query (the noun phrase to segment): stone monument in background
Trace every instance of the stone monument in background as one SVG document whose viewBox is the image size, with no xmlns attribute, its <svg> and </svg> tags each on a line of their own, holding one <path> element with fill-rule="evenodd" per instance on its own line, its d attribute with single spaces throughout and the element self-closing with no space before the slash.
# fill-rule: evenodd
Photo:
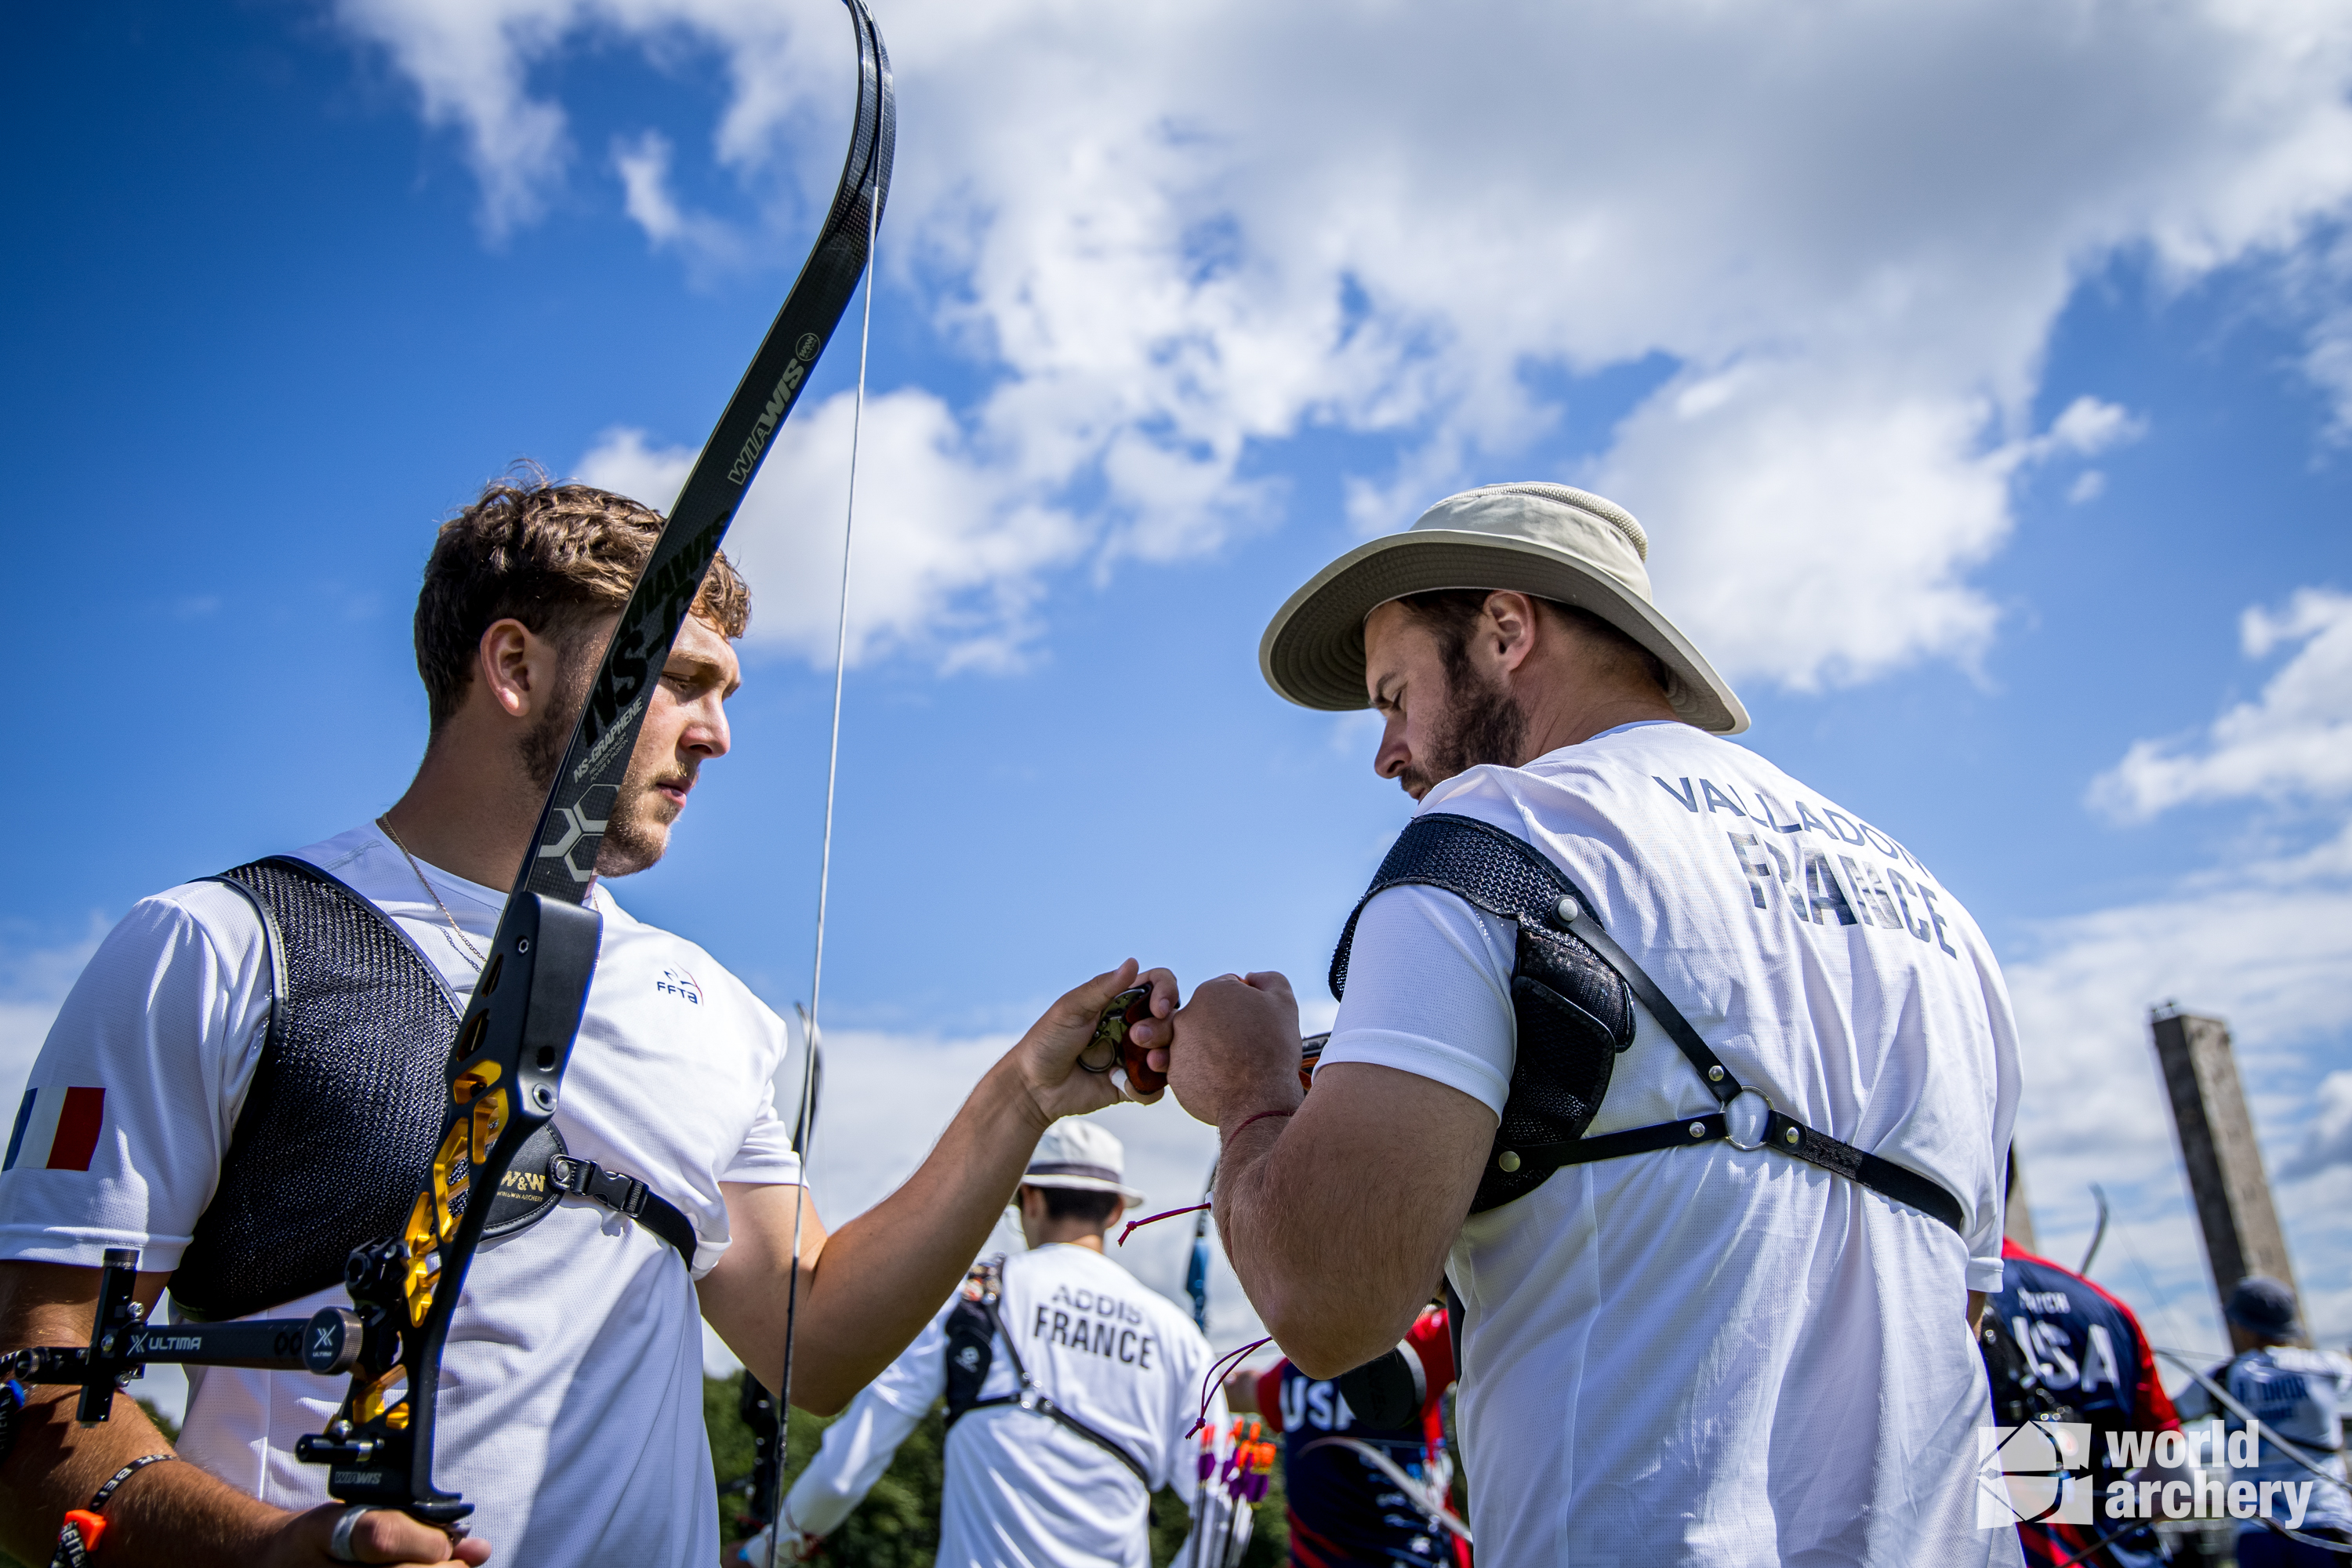
<svg viewBox="0 0 2352 1568">
<path fill-rule="evenodd" d="M 2235 1066 L 2228 1026 L 2219 1019 L 2194 1016 L 2168 1004 L 2151 1011 L 2152 1033 L 2217 1293 L 2225 1301 L 2238 1281 L 2252 1274 L 2266 1275 L 2294 1287 L 2295 1280 Z"/>
</svg>

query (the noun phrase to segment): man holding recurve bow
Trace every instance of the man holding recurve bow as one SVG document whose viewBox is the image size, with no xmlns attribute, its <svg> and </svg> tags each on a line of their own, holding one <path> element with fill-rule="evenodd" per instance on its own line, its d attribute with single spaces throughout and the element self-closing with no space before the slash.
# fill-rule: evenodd
<svg viewBox="0 0 2352 1568">
<path fill-rule="evenodd" d="M 0 1468 L 0 1546 L 27 1563 L 49 1560 L 61 1523 L 124 1467 L 149 1459 L 103 1501 L 100 1564 L 480 1563 L 495 1549 L 515 1564 L 710 1563 L 719 1552 L 711 1464 L 702 1426 L 698 1313 L 771 1388 L 779 1381 L 795 1217 L 803 1225 L 793 1404 L 833 1412 L 903 1350 L 961 1279 L 1051 1121 L 1115 1102 L 1120 1079 L 1074 1070 L 1109 1001 L 1141 984 L 1129 1044 L 1164 1047 L 1175 982 L 1129 963 L 1069 990 L 986 1075 L 917 1173 L 893 1195 L 829 1237 L 814 1214 L 769 1087 L 787 1051 L 782 1022 L 700 947 L 632 918 L 601 884 L 602 946 L 551 1142 L 510 1170 L 457 1308 L 438 1397 L 439 1464 L 478 1504 L 464 1542 L 399 1512 L 330 1504 L 324 1469 L 295 1461 L 293 1443 L 333 1416 L 346 1380 L 214 1366 L 197 1371 L 177 1451 L 125 1396 L 104 1424 L 77 1429 L 67 1388 L 32 1387 L 14 1454 Z M 661 529 L 658 515 L 618 495 L 536 479 L 496 484 L 438 533 L 416 614 L 417 661 L 431 700 L 431 734 L 415 781 L 384 816 L 320 843 L 143 900 L 105 940 L 61 1010 L 29 1080 L 0 1188 L 0 1349 L 86 1342 L 105 1250 L 142 1248 L 139 1296 L 212 1319 L 289 1318 L 342 1302 L 342 1260 L 353 1247 L 396 1231 L 438 1134 L 444 1060 L 606 634 Z M 659 677 L 596 863 L 601 883 L 654 864 L 707 764 L 726 753 L 748 592 L 719 556 Z"/>
</svg>

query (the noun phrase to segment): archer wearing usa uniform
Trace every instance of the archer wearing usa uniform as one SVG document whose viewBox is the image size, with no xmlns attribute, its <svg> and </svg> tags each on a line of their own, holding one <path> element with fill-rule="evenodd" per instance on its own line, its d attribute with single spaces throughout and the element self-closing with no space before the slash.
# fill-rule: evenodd
<svg viewBox="0 0 2352 1568">
<path fill-rule="evenodd" d="M 851 1513 L 887 1468 L 898 1447 L 943 1397 L 949 1408 L 938 1563 L 954 1568 L 1150 1568 L 1149 1498 L 1170 1486 L 1194 1516 L 1194 1536 L 1175 1560 L 1211 1568 L 1218 1541 L 1234 1562 L 1248 1540 L 1251 1515 L 1200 1506 L 1195 1445 L 1186 1441 L 1197 1419 L 1222 1432 L 1227 1415 L 1222 1395 L 1202 1409 L 1202 1384 L 1213 1359 L 1207 1341 L 1183 1310 L 1143 1285 L 1105 1253 L 1104 1231 L 1141 1195 L 1123 1184 L 1123 1147 L 1113 1134 L 1088 1120 L 1058 1122 L 1040 1142 L 1017 1194 L 1026 1254 L 985 1260 L 898 1360 L 853 1402 L 786 1497 L 784 1517 L 791 1558 L 804 1561 Z M 740 1561 L 765 1565 L 765 1540 L 747 1543 Z"/>
<path fill-rule="evenodd" d="M 1229 1394 L 1245 1385 L 1249 1396 L 1233 1399 L 1235 1409 L 1257 1410 L 1281 1438 L 1291 1563 L 1300 1568 L 1471 1568 L 1470 1546 L 1433 1517 L 1423 1503 L 1443 1505 L 1453 1478 L 1444 1426 L 1444 1397 L 1454 1382 L 1448 1318 L 1442 1307 L 1422 1312 L 1398 1350 L 1394 1363 L 1411 1380 L 1410 1416 L 1393 1427 L 1371 1425 L 1356 1412 L 1337 1381 L 1310 1378 L 1286 1357 L 1265 1372 L 1239 1371 L 1228 1383 Z M 1376 1453 L 1423 1494 L 1417 1499 L 1384 1472 Z"/>
<path fill-rule="evenodd" d="M 1975 1527 L 1978 1429 L 1990 1415 L 1971 1322 L 2001 1278 L 2001 1167 L 2018 1089 L 2014 1025 L 1985 938 L 1948 888 L 1887 831 L 1726 738 L 1748 724 L 1736 695 L 1650 600 L 1643 531 L 1612 502 L 1562 485 L 1509 484 L 1466 491 L 1333 563 L 1283 605 L 1261 645 L 1261 668 L 1279 694 L 1312 709 L 1373 708 L 1385 721 L 1375 767 L 1420 804 L 1343 932 L 1330 975 L 1340 1010 L 1302 1104 L 1296 1005 L 1278 974 L 1201 985 L 1179 1019 L 1171 1085 L 1188 1111 L 1220 1127 L 1219 1230 L 1267 1330 L 1309 1376 L 1333 1376 L 1393 1346 L 1442 1282 L 1455 1294 L 1464 1343 L 1457 1414 L 1481 1568 L 1564 1563 L 1952 1564 L 2017 1562 L 2015 1532 Z"/>
<path fill-rule="evenodd" d="M 904 1348 L 961 1276 L 1049 1122 L 1112 1102 L 1119 1091 L 1074 1067 L 1105 1004 L 1136 976 L 1131 963 L 1066 994 L 983 1079 L 924 1164 L 898 1193 L 827 1237 L 769 1088 L 787 1049 L 782 1022 L 703 949 L 629 916 L 603 882 L 655 863 L 707 764 L 725 754 L 749 595 L 722 555 L 708 574 L 653 694 L 597 859 L 602 947 L 556 1116 L 502 1182 L 440 1368 L 437 1468 L 477 1501 L 473 1538 L 459 1542 L 403 1514 L 329 1505 L 324 1468 L 297 1463 L 293 1445 L 333 1415 L 348 1380 L 215 1367 L 194 1370 L 178 1459 L 137 1470 L 104 1507 L 103 1565 L 482 1562 L 492 1549 L 518 1566 L 709 1564 L 719 1552 L 714 1482 L 703 1425 L 699 1316 L 772 1389 L 780 1373 L 795 1215 L 803 1216 L 793 1404 L 835 1411 Z M 496 484 L 438 532 L 416 611 L 417 662 L 430 698 L 431 734 L 415 780 L 384 816 L 321 842 L 141 901 L 103 942 L 65 1004 L 34 1068 L 0 1196 L 0 1347 L 87 1343 L 103 1250 L 142 1248 L 141 1299 L 212 1319 L 299 1316 L 343 1301 L 341 1262 L 353 1247 L 397 1232 L 431 1165 L 450 1044 L 611 627 L 661 529 L 659 514 L 609 492 L 539 480 Z M 77 1431 L 63 1390 L 40 1388 L 0 1479 L 0 1546 L 24 1562 L 46 1561 L 63 1516 L 131 1460 L 174 1451 L 126 1397 L 105 1424 Z M 1167 1044 L 1160 1016 L 1135 1024 L 1146 1047 Z M 1154 971 L 1159 1015 L 1173 1006 L 1173 982 Z"/>
<path fill-rule="evenodd" d="M 2123 1472 L 2110 1461 L 2105 1433 L 2159 1432 L 2179 1426 L 2179 1419 L 2158 1375 L 2152 1350 L 2134 1312 L 2087 1279 L 2003 1239 L 2004 1286 L 1989 1304 L 1986 1331 L 2005 1333 L 2040 1385 L 2063 1411 L 2056 1418 L 2093 1426 L 2089 1486 L 2098 1499 Z M 2017 1526 L 2028 1568 L 2048 1568 L 2079 1560 L 2098 1568 L 2157 1568 L 2164 1552 L 2152 1527 L 2124 1530 L 2098 1511 L 2093 1526 L 2051 1521 L 2022 1521 Z M 1989 1356 L 1997 1409 L 2015 1394 L 2003 1373 L 2011 1361 Z"/>
</svg>

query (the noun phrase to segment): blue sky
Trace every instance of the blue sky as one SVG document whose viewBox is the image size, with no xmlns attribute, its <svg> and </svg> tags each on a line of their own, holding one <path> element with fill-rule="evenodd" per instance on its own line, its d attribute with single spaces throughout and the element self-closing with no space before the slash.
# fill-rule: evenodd
<svg viewBox="0 0 2352 1568">
<path fill-rule="evenodd" d="M 2126 1222 L 2096 1271 L 2171 1343 L 2220 1342 L 2145 1029 L 2159 999 L 2231 1017 L 2315 1321 L 2352 1337 L 2352 844 L 2342 814 L 2352 787 L 2352 23 L 2335 6 L 1833 5 L 1795 27 L 1774 6 L 1100 7 L 896 2 L 877 8 L 900 71 L 901 142 L 876 306 L 826 994 L 834 1069 L 816 1184 L 830 1215 L 862 1207 L 904 1171 L 1001 1039 L 1071 982 L 1132 953 L 1185 976 L 1280 966 L 1318 1006 L 1331 938 L 1407 805 L 1370 773 L 1364 723 L 1287 708 L 1257 679 L 1255 641 L 1272 608 L 1330 556 L 1465 484 L 1545 477 L 1599 488 L 1644 520 L 1661 603 L 1734 679 L 1757 719 L 1747 743 L 1901 835 L 1974 910 L 2011 969 L 2029 1057 L 2021 1148 L 2050 1250 L 2078 1254 L 2099 1180 Z M 425 729 L 406 625 L 430 526 L 518 457 L 666 501 L 793 275 L 840 164 L 854 56 L 831 0 L 351 0 L 29 15 L 6 61 L 16 242 L 5 252 L 5 419 L 19 519 L 5 545 L 22 644 L 47 656 L 16 703 L 17 763 L 0 785 L 20 848 L 0 904 L 0 1072 L 20 1074 L 94 936 L 145 891 L 356 825 L 398 795 Z M 830 351 L 731 540 L 756 594 L 734 756 L 711 772 L 666 864 L 616 889 L 635 910 L 696 938 L 781 1007 L 806 994 L 854 340 Z M 1195 1186 L 1213 1141 L 1174 1110 L 1113 1113 L 1156 1197 Z M 1138 1239 L 1142 1272 L 1172 1288 L 1182 1238 Z M 1239 1339 L 1247 1310 L 1225 1280 L 1217 1337 Z"/>
</svg>

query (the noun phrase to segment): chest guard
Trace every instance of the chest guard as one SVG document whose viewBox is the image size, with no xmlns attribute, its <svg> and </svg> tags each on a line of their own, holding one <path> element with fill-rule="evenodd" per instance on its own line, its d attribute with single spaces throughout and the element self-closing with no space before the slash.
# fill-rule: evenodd
<svg viewBox="0 0 2352 1568">
<path fill-rule="evenodd" d="M 212 1198 L 171 1281 L 173 1299 L 194 1316 L 215 1320 L 247 1316 L 339 1283 L 352 1247 L 401 1232 L 416 1193 L 426 1184 L 441 1130 L 445 1062 L 456 1037 L 459 1013 L 438 976 L 378 911 L 332 876 L 290 858 L 272 858 L 232 869 L 217 879 L 245 894 L 260 917 L 267 941 L 272 992 L 264 1045 Z"/>
<path fill-rule="evenodd" d="M 1539 918 L 1559 896 L 1528 862 L 1535 853 L 1518 839 L 1466 817 L 1435 815 L 1417 819 L 1401 835 L 1347 922 L 1328 977 L 1334 996 L 1343 995 L 1356 921 L 1371 897 L 1393 886 L 1424 885 L 1452 893 L 1489 914 L 1518 922 L 1511 990 L 1518 1046 L 1501 1123 L 1469 1212 L 1485 1212 L 1532 1191 L 1552 1173 L 1520 1161 L 1501 1164 L 1504 1152 L 1531 1145 L 1568 1144 L 1582 1138 L 1606 1094 L 1616 1054 L 1631 1046 L 1636 1026 L 1633 998 L 1625 981 L 1585 942 Z"/>
<path fill-rule="evenodd" d="M 1648 975 L 1601 925 L 1589 900 L 1550 860 L 1517 837 L 1468 816 L 1436 812 L 1415 819 L 1400 837 L 1347 922 L 1329 973 L 1334 996 L 1343 995 L 1354 931 L 1365 902 L 1391 886 L 1432 886 L 1518 925 L 1512 992 L 1518 1037 L 1514 1070 L 1498 1131 L 1469 1212 L 1483 1213 L 1530 1192 L 1560 1166 L 1721 1140 L 1742 1149 L 1769 1148 L 1858 1183 L 1964 1234 L 1965 1211 L 1956 1197 L 1925 1175 L 1822 1133 L 1773 1108 L 1761 1091 L 1744 1086 Z M 1685 1057 L 1720 1109 L 1714 1113 L 1592 1137 L 1584 1135 L 1606 1092 L 1613 1056 L 1633 1042 L 1635 1001 L 1646 1009 Z M 1746 1119 L 1756 1141 L 1743 1142 L 1727 1111 L 1742 1096 L 1759 1101 Z"/>
<path fill-rule="evenodd" d="M 440 1139 L 446 1065 L 462 1011 L 436 972 L 376 906 L 328 873 L 292 858 L 272 857 L 219 875 L 250 901 L 264 930 L 272 990 L 263 1047 L 213 1195 L 170 1283 L 173 1299 L 190 1317 L 215 1321 L 248 1316 L 342 1282 L 352 1249 L 402 1232 L 418 1192 L 426 1185 Z M 570 1156 L 552 1121 L 524 1145 L 499 1184 L 485 1236 L 492 1238 L 529 1227 L 567 1195 L 583 1195 L 629 1215 L 678 1249 L 691 1267 L 696 1242 L 690 1220 L 636 1179 Z"/>
</svg>

